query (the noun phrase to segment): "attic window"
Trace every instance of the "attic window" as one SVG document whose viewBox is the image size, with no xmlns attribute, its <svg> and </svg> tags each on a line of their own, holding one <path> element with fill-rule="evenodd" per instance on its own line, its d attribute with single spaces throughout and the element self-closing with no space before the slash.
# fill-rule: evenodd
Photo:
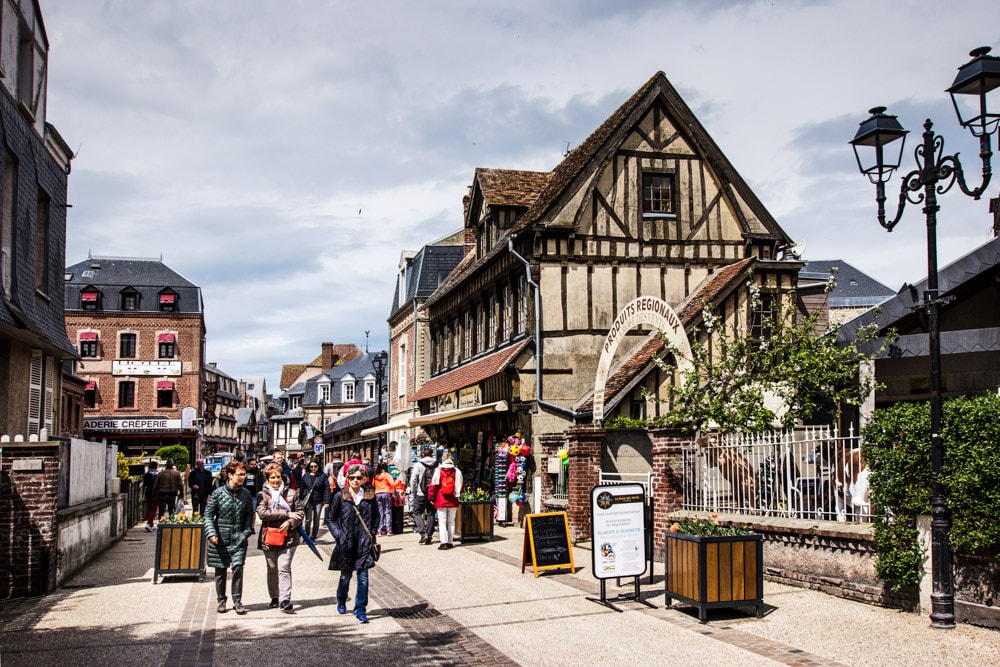
<svg viewBox="0 0 1000 667">
<path fill-rule="evenodd" d="M 100 310 L 100 293 L 96 291 L 83 291 L 80 296 L 81 300 L 81 308 L 84 310 Z"/>
<path fill-rule="evenodd" d="M 644 216 L 652 217 L 671 216 L 675 215 L 674 190 L 674 174 L 647 173 L 642 176 L 642 211 Z"/>
<path fill-rule="evenodd" d="M 177 295 L 172 293 L 163 293 L 159 295 L 159 306 L 161 311 L 166 312 L 171 312 L 175 310 L 176 298 Z"/>
</svg>

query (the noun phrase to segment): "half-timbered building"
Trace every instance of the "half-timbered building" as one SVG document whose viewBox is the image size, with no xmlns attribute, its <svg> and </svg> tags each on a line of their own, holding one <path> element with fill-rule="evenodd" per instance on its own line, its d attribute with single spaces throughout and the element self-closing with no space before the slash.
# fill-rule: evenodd
<svg viewBox="0 0 1000 667">
<path fill-rule="evenodd" d="M 461 451 L 472 449 L 475 462 L 486 460 L 489 441 L 518 433 L 539 452 L 539 437 L 592 419 L 581 406 L 593 388 L 601 348 L 621 308 L 638 297 L 659 297 L 677 311 L 721 270 L 753 261 L 756 279 L 768 295 L 792 288 L 801 262 L 778 260 L 792 243 L 662 73 L 656 74 L 549 173 L 477 168 L 467 200 L 465 228 L 475 236 L 475 246 L 424 305 L 431 337 L 431 376 L 414 395 L 422 414 L 409 422 L 425 428 L 435 439 Z M 639 326 L 624 339 L 622 350 L 633 348 L 653 331 L 650 326 Z M 727 292 L 731 319 L 745 297 Z"/>
</svg>

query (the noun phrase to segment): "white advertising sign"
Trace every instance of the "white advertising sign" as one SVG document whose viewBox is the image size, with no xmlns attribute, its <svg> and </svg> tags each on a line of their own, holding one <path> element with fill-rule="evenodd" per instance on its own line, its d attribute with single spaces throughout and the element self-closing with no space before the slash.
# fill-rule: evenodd
<svg viewBox="0 0 1000 667">
<path fill-rule="evenodd" d="M 162 361 L 116 360 L 112 362 L 112 375 L 117 376 L 131 376 L 136 375 L 141 376 L 145 375 L 152 376 L 171 376 L 178 377 L 182 375 L 182 362 L 178 361 Z"/>
<path fill-rule="evenodd" d="M 639 484 L 594 486 L 591 493 L 593 575 L 599 579 L 641 576 L 647 568 L 645 518 L 645 488 Z"/>
<path fill-rule="evenodd" d="M 150 431 L 174 429 L 182 429 L 182 420 L 153 417 L 119 418 L 114 417 L 84 417 L 84 429 L 91 431 Z"/>
</svg>

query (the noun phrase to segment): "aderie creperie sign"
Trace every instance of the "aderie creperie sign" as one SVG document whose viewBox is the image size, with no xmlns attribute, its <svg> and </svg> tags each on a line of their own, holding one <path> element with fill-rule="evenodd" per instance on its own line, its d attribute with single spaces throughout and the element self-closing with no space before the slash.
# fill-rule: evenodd
<svg viewBox="0 0 1000 667">
<path fill-rule="evenodd" d="M 84 429 L 91 431 L 151 431 L 180 429 L 182 425 L 181 419 L 172 419 L 153 417 L 119 418 L 99 417 L 84 417 Z"/>
</svg>

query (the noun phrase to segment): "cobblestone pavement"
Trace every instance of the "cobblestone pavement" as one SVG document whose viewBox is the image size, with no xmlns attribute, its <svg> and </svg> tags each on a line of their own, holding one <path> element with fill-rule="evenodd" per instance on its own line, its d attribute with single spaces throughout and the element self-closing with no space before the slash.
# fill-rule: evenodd
<svg viewBox="0 0 1000 667">
<path fill-rule="evenodd" d="M 1000 633 L 965 625 L 950 631 L 933 630 L 925 617 L 853 603 L 816 592 L 768 583 L 765 587 L 765 614 L 759 619 L 749 610 L 717 610 L 704 625 L 691 608 L 663 606 L 662 568 L 642 577 L 641 601 L 617 598 L 633 590 L 631 579 L 622 590 L 609 581 L 608 596 L 621 613 L 592 601 L 599 596 L 599 583 L 590 573 L 590 551 L 574 549 L 575 571 L 551 570 L 536 578 L 530 570 L 521 574 L 523 529 L 497 527 L 496 540 L 460 545 L 449 551 L 418 544 L 414 533 L 383 537 L 384 557 L 371 574 L 370 624 L 359 625 L 351 614 L 336 614 L 334 595 L 337 575 L 325 566 L 333 543 L 326 535 L 319 540 L 323 561 L 301 546 L 293 564 L 295 614 L 269 609 L 262 554 L 252 547 L 247 565 L 243 600 L 250 614 L 217 614 L 211 572 L 202 583 L 195 578 L 169 577 L 151 585 L 155 536 L 135 529 L 51 596 L 0 602 L 0 666 L 100 665 L 257 665 L 318 656 L 339 665 L 578 665 L 582 664 L 785 665 L 905 665 L 933 662 L 956 666 L 1000 664 Z"/>
</svg>

